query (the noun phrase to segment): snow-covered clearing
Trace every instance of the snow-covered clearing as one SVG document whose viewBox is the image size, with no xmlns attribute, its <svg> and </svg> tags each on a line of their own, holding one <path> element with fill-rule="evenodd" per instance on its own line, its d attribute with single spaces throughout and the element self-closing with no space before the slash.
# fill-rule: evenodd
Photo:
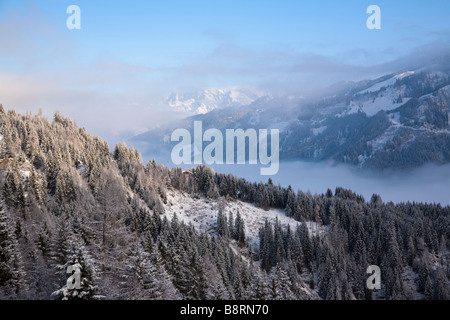
<svg viewBox="0 0 450 320">
<path fill-rule="evenodd" d="M 359 112 L 364 112 L 368 116 L 372 116 L 376 114 L 382 110 L 388 111 L 393 110 L 404 104 L 410 100 L 410 98 L 402 98 L 402 102 L 393 102 L 397 97 L 398 99 L 398 94 L 394 92 L 390 92 L 383 96 L 376 97 L 375 99 L 368 99 L 364 101 L 355 102 L 353 101 L 349 104 L 348 109 L 341 114 L 343 115 L 347 115 Z"/>
<path fill-rule="evenodd" d="M 381 88 L 390 86 L 394 85 L 397 80 L 395 77 L 393 77 L 383 81 L 379 82 L 366 89 L 359 91 L 358 94 L 363 94 L 369 92 L 376 92 L 380 90 Z"/>
<path fill-rule="evenodd" d="M 170 221 L 175 213 L 178 219 L 187 223 L 192 223 L 198 230 L 210 232 L 215 232 L 217 218 L 220 200 L 215 201 L 204 198 L 195 199 L 188 194 L 173 190 L 167 191 L 167 205 L 164 205 L 167 217 Z M 270 222 L 274 223 L 277 218 L 282 226 L 287 227 L 288 224 L 294 232 L 299 222 L 289 217 L 287 217 L 284 210 L 272 209 L 267 211 L 252 204 L 239 201 L 224 201 L 224 212 L 228 217 L 230 212 L 233 213 L 233 218 L 235 218 L 238 211 L 244 221 L 246 236 L 253 252 L 259 247 L 259 238 L 258 234 L 259 230 L 264 224 L 266 219 Z M 316 222 L 306 222 L 310 235 L 323 234 L 327 229 Z"/>
<path fill-rule="evenodd" d="M 400 74 L 393 76 L 393 77 L 383 81 L 377 83 L 366 89 L 359 91 L 358 94 L 363 94 L 369 92 L 376 92 L 380 90 L 382 88 L 391 86 L 395 84 L 397 80 L 400 80 L 416 73 L 413 71 L 407 71 Z"/>
</svg>

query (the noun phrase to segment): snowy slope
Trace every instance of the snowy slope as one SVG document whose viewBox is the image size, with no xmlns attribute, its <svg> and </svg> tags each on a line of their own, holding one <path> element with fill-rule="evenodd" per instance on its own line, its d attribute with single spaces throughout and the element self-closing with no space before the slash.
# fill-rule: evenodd
<svg viewBox="0 0 450 320">
<path fill-rule="evenodd" d="M 289 225 L 294 232 L 299 222 L 291 218 L 287 217 L 283 210 L 277 210 L 273 209 L 266 211 L 251 204 L 240 201 L 226 201 L 222 199 L 212 200 L 204 198 L 195 198 L 188 194 L 177 190 L 169 190 L 166 192 L 167 198 L 167 204 L 164 205 L 165 210 L 164 214 L 170 222 L 176 214 L 177 219 L 187 224 L 192 224 L 197 231 L 212 234 L 216 234 L 216 224 L 219 207 L 221 205 L 228 219 L 230 211 L 235 219 L 238 210 L 244 222 L 245 226 L 246 240 L 252 253 L 259 253 L 259 229 L 263 227 L 266 219 L 273 223 L 278 219 L 279 223 L 285 228 Z M 305 272 L 301 277 L 300 283 L 298 283 L 299 289 L 304 292 L 305 296 L 309 299 L 320 299 L 317 292 L 317 288 L 311 289 L 307 284 L 312 274 Z M 239 247 L 236 241 L 232 239 L 229 243 L 230 248 L 236 255 L 240 255 L 244 262 L 250 263 L 251 257 L 246 247 Z M 321 235 L 326 233 L 328 228 L 314 222 L 305 222 L 311 235 Z M 258 264 L 261 261 L 252 263 Z"/>
<path fill-rule="evenodd" d="M 360 91 L 358 94 L 363 94 L 369 92 L 375 92 L 380 91 L 381 88 L 391 86 L 395 84 L 397 80 L 400 80 L 405 78 L 411 75 L 415 74 L 415 71 L 407 71 L 396 75 L 386 80 L 377 83 L 366 89 Z"/>
<path fill-rule="evenodd" d="M 411 98 L 407 97 L 402 99 L 402 102 L 399 103 L 393 102 L 399 96 L 398 92 L 391 91 L 384 96 L 378 97 L 372 100 L 368 100 L 364 101 L 358 105 L 353 101 L 349 106 L 349 110 L 346 114 L 354 113 L 359 111 L 363 112 L 367 114 L 367 116 L 372 116 L 376 114 L 381 110 L 388 111 L 393 110 L 406 103 Z"/>
<path fill-rule="evenodd" d="M 369 93 L 372 92 L 376 92 L 380 90 L 381 88 L 391 86 L 398 80 L 394 77 L 391 78 L 381 82 L 379 82 L 368 88 L 360 91 L 359 94 Z"/>
<path fill-rule="evenodd" d="M 172 190 L 167 192 L 167 205 L 164 206 L 166 213 L 168 219 L 172 219 L 175 213 L 178 219 L 187 223 L 192 223 L 198 230 L 210 232 L 215 232 L 218 211 L 220 201 L 211 201 L 205 198 L 195 199 L 187 194 Z M 259 238 L 258 234 L 259 230 L 264 224 L 266 219 L 273 223 L 277 219 L 283 227 L 289 225 L 294 232 L 299 222 L 287 216 L 283 210 L 270 209 L 266 211 L 251 204 L 240 201 L 224 201 L 224 212 L 228 216 L 231 211 L 235 218 L 238 210 L 245 223 L 245 230 L 247 239 L 254 253 L 259 250 Z M 314 222 L 306 222 L 310 235 L 323 234 L 326 230 L 326 228 Z"/>
<path fill-rule="evenodd" d="M 386 80 L 378 82 L 366 89 L 357 92 L 345 111 L 340 116 L 359 112 L 363 112 L 368 116 L 373 116 L 382 110 L 387 111 L 393 110 L 408 102 L 412 98 L 406 96 L 405 90 L 406 86 L 395 86 L 398 81 L 415 74 L 415 71 L 407 71 L 395 75 Z"/>
</svg>

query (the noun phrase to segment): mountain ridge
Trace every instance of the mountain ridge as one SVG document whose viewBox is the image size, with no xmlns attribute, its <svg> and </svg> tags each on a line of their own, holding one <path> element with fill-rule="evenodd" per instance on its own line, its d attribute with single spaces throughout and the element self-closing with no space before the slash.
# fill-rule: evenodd
<svg viewBox="0 0 450 320">
<path fill-rule="evenodd" d="M 231 107 L 235 107 L 244 106 L 250 104 L 254 101 L 266 95 L 263 91 L 247 87 L 225 87 L 221 88 L 210 88 L 192 92 L 178 93 L 172 93 L 164 99 L 164 102 L 171 108 L 177 111 L 183 112 L 187 114 L 204 114 L 217 109 L 221 109 Z"/>
<path fill-rule="evenodd" d="M 418 167 L 430 162 L 441 164 L 450 162 L 450 90 L 450 71 L 443 66 L 440 72 L 430 68 L 406 69 L 374 79 L 348 84 L 334 93 L 323 98 L 312 101 L 286 96 L 262 97 L 247 105 L 226 108 L 186 118 L 174 124 L 133 137 L 128 142 L 139 147 L 145 155 L 156 151 L 169 153 L 174 144 L 170 142 L 170 134 L 176 128 L 185 128 L 191 131 L 193 121 L 203 121 L 204 128 L 216 128 L 224 132 L 225 129 L 272 128 L 280 130 L 280 160 L 296 160 L 317 161 L 332 160 L 362 168 L 381 170 L 390 168 L 403 169 Z"/>
</svg>

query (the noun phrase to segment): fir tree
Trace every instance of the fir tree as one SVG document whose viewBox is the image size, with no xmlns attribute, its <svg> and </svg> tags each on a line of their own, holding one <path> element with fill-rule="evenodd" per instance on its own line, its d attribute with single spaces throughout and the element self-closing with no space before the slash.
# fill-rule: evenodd
<svg viewBox="0 0 450 320">
<path fill-rule="evenodd" d="M 105 298 L 102 296 L 97 294 L 98 290 L 96 282 L 96 276 L 95 263 L 86 248 L 81 242 L 81 241 L 74 236 L 69 239 L 70 250 L 68 256 L 67 262 L 63 265 L 58 265 L 62 275 L 67 275 L 67 279 L 65 285 L 60 289 L 53 292 L 52 295 L 55 299 L 66 300 L 95 300 Z M 76 279 L 72 279 L 73 288 L 69 287 L 70 277 L 72 275 L 76 276 L 76 268 L 80 273 L 79 289 L 76 285 Z M 75 273 L 67 274 L 70 267 Z"/>
<path fill-rule="evenodd" d="M 14 294 L 18 294 L 20 290 L 24 289 L 23 279 L 25 274 L 22 266 L 18 243 L 16 236 L 12 228 L 11 229 L 12 222 L 4 208 L 3 203 L 3 199 L 0 198 L 0 287 L 3 287 L 6 291 L 10 291 Z"/>
</svg>

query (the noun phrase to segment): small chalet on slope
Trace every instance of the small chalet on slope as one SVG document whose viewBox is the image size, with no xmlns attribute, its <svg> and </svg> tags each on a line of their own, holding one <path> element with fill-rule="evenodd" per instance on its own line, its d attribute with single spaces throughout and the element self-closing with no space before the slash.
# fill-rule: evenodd
<svg viewBox="0 0 450 320">
<path fill-rule="evenodd" d="M 182 172 L 185 177 L 185 178 L 187 181 L 192 174 L 193 174 L 191 170 L 186 169 L 185 168 Z"/>
</svg>

